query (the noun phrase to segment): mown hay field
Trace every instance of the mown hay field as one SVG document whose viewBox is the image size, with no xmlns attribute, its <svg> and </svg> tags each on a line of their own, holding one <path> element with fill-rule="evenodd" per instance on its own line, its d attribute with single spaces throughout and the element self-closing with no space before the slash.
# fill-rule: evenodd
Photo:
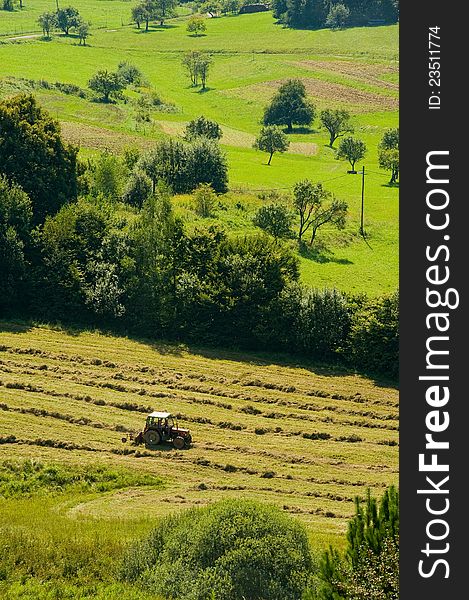
<svg viewBox="0 0 469 600">
<path fill-rule="evenodd" d="M 353 500 L 370 489 L 379 496 L 387 485 L 398 482 L 398 394 L 396 388 L 357 375 L 329 369 L 289 363 L 280 357 L 204 350 L 175 345 L 134 340 L 84 332 L 72 332 L 2 323 L 0 335 L 0 461 L 32 458 L 47 463 L 109 466 L 155 475 L 164 482 L 164 487 L 127 488 L 94 495 L 87 500 L 80 496 L 54 509 L 69 518 L 127 521 L 150 519 L 191 506 L 205 504 L 221 498 L 244 496 L 276 504 L 305 523 L 317 548 L 340 540 L 354 509 Z M 123 434 L 141 429 L 147 413 L 153 410 L 167 410 L 178 416 L 180 424 L 190 427 L 194 441 L 192 448 L 180 452 L 167 445 L 155 451 L 122 443 Z"/>
</svg>

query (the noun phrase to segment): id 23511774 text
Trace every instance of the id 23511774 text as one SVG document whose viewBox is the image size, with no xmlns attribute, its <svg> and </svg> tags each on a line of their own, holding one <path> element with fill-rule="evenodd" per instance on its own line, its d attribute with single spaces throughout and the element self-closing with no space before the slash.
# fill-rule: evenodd
<svg viewBox="0 0 469 600">
<path fill-rule="evenodd" d="M 428 84 L 430 88 L 430 91 L 428 99 L 428 110 L 437 110 L 441 108 L 441 63 L 440 26 L 433 26 L 428 28 Z"/>
</svg>

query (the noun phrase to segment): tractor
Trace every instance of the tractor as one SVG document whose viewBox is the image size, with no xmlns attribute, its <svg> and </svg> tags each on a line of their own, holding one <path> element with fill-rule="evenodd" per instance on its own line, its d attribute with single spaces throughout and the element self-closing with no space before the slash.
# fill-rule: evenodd
<svg viewBox="0 0 469 600">
<path fill-rule="evenodd" d="M 147 416 L 144 430 L 135 435 L 131 434 L 127 437 L 123 437 L 121 441 L 125 442 L 129 439 L 136 445 L 144 444 L 148 449 L 154 449 L 163 442 L 171 442 L 175 448 L 180 450 L 189 447 L 192 441 L 190 430 L 184 428 L 180 428 L 176 419 L 176 423 L 171 414 L 167 412 L 152 412 Z"/>
</svg>

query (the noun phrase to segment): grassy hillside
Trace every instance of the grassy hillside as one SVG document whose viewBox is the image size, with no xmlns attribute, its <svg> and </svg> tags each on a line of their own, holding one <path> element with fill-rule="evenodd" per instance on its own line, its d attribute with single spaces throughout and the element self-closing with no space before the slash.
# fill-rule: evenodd
<svg viewBox="0 0 469 600">
<path fill-rule="evenodd" d="M 33 38 L 11 40 L 8 23 L 14 19 L 24 23 L 25 31 L 34 31 L 33 8 L 0 15 L 0 34 L 4 42 L 0 46 L 0 96 L 31 90 L 20 78 L 73 83 L 85 88 L 90 77 L 100 68 L 115 69 L 119 61 L 126 60 L 138 66 L 165 102 L 163 109 L 152 113 L 152 124 L 143 126 L 136 122 L 132 91 L 127 93 L 127 103 L 106 105 L 40 87 L 33 89 L 39 100 L 62 124 L 64 136 L 82 147 L 81 156 L 87 157 L 105 148 L 120 151 L 124 146 L 135 145 L 146 148 L 166 135 L 180 135 L 189 120 L 202 114 L 219 122 L 225 131 L 221 142 L 228 156 L 231 191 L 252 194 L 248 204 L 255 205 L 258 191 L 272 188 L 286 192 L 298 180 L 306 178 L 323 182 L 325 186 L 350 205 L 346 231 L 327 233 L 319 252 L 301 258 L 303 280 L 314 287 L 335 286 L 343 290 L 375 294 L 396 289 L 398 280 L 398 188 L 388 186 L 389 174 L 379 169 L 377 161 L 377 146 L 385 129 L 398 126 L 398 26 L 347 29 L 342 31 L 295 31 L 276 25 L 270 13 L 207 19 L 207 34 L 194 39 L 186 32 L 186 17 L 173 18 L 165 27 L 152 27 L 148 33 L 140 32 L 133 26 L 122 26 L 121 10 L 130 11 L 130 3 L 118 1 L 91 3 L 86 0 L 77 0 L 74 4 L 95 26 L 87 47 L 79 47 L 77 38 L 55 35 L 51 41 Z M 358 236 L 361 201 L 361 183 L 359 175 L 347 175 L 348 163 L 336 160 L 334 149 L 329 149 L 327 132 L 321 128 L 317 117 L 310 130 L 290 134 L 291 148 L 283 155 L 275 155 L 269 167 L 266 155 L 253 149 L 252 144 L 259 129 L 264 107 L 283 81 L 291 77 L 301 78 L 318 110 L 328 107 L 345 108 L 351 112 L 356 134 L 367 143 L 365 197 L 365 223 L 369 246 Z M 186 50 L 207 50 L 213 59 L 206 93 L 191 87 L 180 62 Z M 111 13 L 114 25 L 103 23 L 103 15 Z M 230 213 L 228 221 L 237 221 L 237 213 Z"/>
<path fill-rule="evenodd" d="M 0 334 L 0 416 L 1 428 L 0 460 L 28 458 L 67 465 L 105 465 L 158 476 L 165 483 L 162 488 L 119 490 L 96 495 L 87 502 L 80 497 L 55 506 L 61 515 L 73 518 L 122 520 L 123 524 L 165 514 L 182 508 L 240 494 L 274 503 L 305 521 L 317 546 L 335 540 L 344 530 L 346 519 L 353 514 L 353 498 L 370 487 L 377 495 L 397 478 L 398 402 L 397 390 L 353 374 L 286 362 L 280 357 L 227 353 L 113 337 L 85 332 L 70 332 L 2 323 Z M 122 444 L 122 432 L 141 429 L 148 411 L 169 410 L 193 431 L 194 447 L 181 452 L 166 446 L 155 452 Z"/>
</svg>

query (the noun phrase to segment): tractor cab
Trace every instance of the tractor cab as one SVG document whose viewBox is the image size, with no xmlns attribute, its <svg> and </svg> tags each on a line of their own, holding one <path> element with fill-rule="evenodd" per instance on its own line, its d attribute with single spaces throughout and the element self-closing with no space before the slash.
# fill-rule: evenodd
<svg viewBox="0 0 469 600">
<path fill-rule="evenodd" d="M 150 413 L 147 417 L 145 427 L 143 432 L 141 432 L 140 439 L 149 448 L 154 448 L 163 442 L 171 442 L 175 448 L 180 449 L 186 448 L 192 443 L 192 438 L 189 429 L 181 428 L 169 412 L 155 412 Z"/>
<path fill-rule="evenodd" d="M 147 416 L 145 428 L 144 432 L 150 429 L 156 429 L 162 432 L 162 439 L 165 440 L 169 438 L 170 432 L 175 425 L 173 417 L 170 413 L 158 412 L 153 412 Z"/>
</svg>

